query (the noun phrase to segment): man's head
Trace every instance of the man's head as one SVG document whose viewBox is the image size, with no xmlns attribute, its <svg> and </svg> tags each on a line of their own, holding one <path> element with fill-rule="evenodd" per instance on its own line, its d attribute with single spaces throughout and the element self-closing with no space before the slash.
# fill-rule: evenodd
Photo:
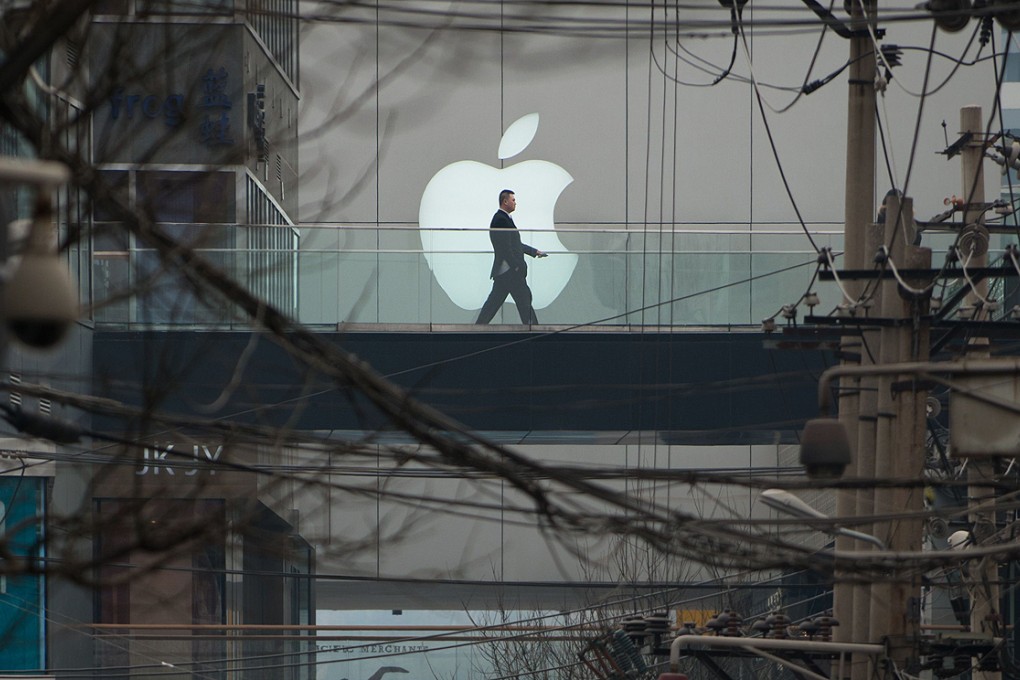
<svg viewBox="0 0 1020 680">
<path fill-rule="evenodd" d="M 503 189 L 499 195 L 499 205 L 501 209 L 508 213 L 513 212 L 516 206 L 516 200 L 514 192 L 508 189 Z"/>
</svg>

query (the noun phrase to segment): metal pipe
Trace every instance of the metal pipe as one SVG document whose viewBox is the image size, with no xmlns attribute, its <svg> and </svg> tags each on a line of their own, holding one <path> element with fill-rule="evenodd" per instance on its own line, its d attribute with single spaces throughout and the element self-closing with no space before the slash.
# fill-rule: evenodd
<svg viewBox="0 0 1020 680">
<path fill-rule="evenodd" d="M 835 366 L 825 370 L 819 380 L 819 406 L 821 415 L 828 416 L 831 408 L 830 386 L 833 380 L 842 377 L 855 377 L 889 375 L 911 375 L 936 374 L 955 375 L 959 374 L 992 375 L 1020 374 L 1020 359 L 965 359 L 955 362 L 907 362 L 867 366 L 845 365 Z"/>
<path fill-rule="evenodd" d="M 55 188 L 70 180 L 70 169 L 64 164 L 59 162 L 11 157 L 0 157 L 0 180 L 38 185 L 48 188 Z"/>
</svg>

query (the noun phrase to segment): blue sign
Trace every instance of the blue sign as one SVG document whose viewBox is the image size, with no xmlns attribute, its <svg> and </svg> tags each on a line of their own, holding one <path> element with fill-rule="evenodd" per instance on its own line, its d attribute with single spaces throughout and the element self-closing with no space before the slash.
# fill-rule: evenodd
<svg viewBox="0 0 1020 680">
<path fill-rule="evenodd" d="M 45 658 L 44 580 L 42 576 L 27 574 L 0 575 L 0 641 L 0 667 L 6 671 L 39 671 L 46 667 Z M 43 539 L 44 523 L 42 511 L 45 478 L 13 476 L 2 476 L 0 480 L 0 533 L 12 556 L 32 560 L 41 559 L 40 548 Z"/>
<path fill-rule="evenodd" d="M 202 85 L 203 95 L 199 106 L 207 112 L 200 124 L 200 133 L 203 144 L 207 146 L 229 146 L 235 144 L 230 129 L 230 117 L 229 113 L 232 107 L 232 102 L 227 89 L 228 72 L 222 66 L 219 70 L 208 69 L 202 79 Z"/>
<path fill-rule="evenodd" d="M 109 98 L 110 120 L 139 121 L 162 119 L 165 126 L 176 129 L 188 118 L 195 122 L 200 143 L 209 148 L 234 146 L 235 141 L 231 127 L 233 103 L 228 87 L 229 73 L 225 67 L 207 69 L 198 79 L 199 95 L 187 97 L 181 93 L 159 94 L 148 92 L 128 92 L 122 87 L 115 88 Z M 264 99 L 264 86 L 260 85 L 261 91 Z M 198 116 L 192 116 L 197 111 Z"/>
<path fill-rule="evenodd" d="M 175 127 L 179 125 L 183 117 L 184 111 L 184 96 L 180 94 L 171 94 L 164 97 L 153 94 L 125 94 L 124 88 L 116 88 L 110 97 L 111 119 L 116 120 L 120 119 L 122 115 L 126 120 L 134 120 L 136 116 L 151 119 L 162 117 L 166 126 Z"/>
</svg>

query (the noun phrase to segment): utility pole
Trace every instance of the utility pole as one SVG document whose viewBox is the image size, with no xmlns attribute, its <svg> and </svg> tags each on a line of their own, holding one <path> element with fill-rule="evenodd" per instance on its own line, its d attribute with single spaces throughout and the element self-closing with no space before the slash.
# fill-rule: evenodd
<svg viewBox="0 0 1020 680">
<path fill-rule="evenodd" d="M 961 109 L 961 134 L 969 138 L 961 152 L 962 184 L 965 203 L 963 207 L 963 232 L 960 239 L 960 255 L 967 268 L 987 267 L 988 233 L 984 226 L 984 186 L 983 163 L 985 139 L 981 107 L 969 106 Z M 998 564 L 990 560 L 981 560 L 969 566 L 968 575 L 971 612 L 970 629 L 972 634 L 993 636 L 998 632 L 1000 591 L 998 585 Z M 973 505 L 985 504 L 985 509 L 970 515 L 973 540 L 979 543 L 988 538 L 995 532 L 996 520 L 994 506 L 989 510 L 987 503 L 995 497 L 996 466 L 994 457 L 977 456 L 968 458 L 968 502 Z M 988 299 L 988 279 L 982 278 L 966 296 L 967 309 L 974 309 L 974 318 L 979 321 L 988 320 L 990 310 L 984 301 Z M 987 337 L 976 337 L 967 345 L 966 357 L 982 359 L 989 357 L 989 343 Z M 974 680 L 998 680 L 1002 674 L 998 672 L 978 670 L 973 673 Z"/>
<path fill-rule="evenodd" d="M 872 0 L 850 3 L 851 15 L 850 59 L 847 128 L 845 197 L 844 269 L 863 270 L 867 258 L 865 243 L 867 227 L 872 223 L 875 207 L 875 151 L 876 135 L 874 78 L 876 70 L 876 60 L 867 27 L 875 23 L 876 3 Z M 839 385 L 839 416 L 847 431 L 853 462 L 849 472 L 855 477 L 868 477 L 873 467 L 872 446 L 874 420 L 861 418 L 870 408 L 868 396 L 873 394 L 860 379 L 847 379 Z M 834 593 L 834 615 L 842 624 L 835 629 L 835 639 L 840 642 L 863 641 L 868 637 L 869 599 L 866 587 L 841 581 L 846 575 L 839 572 L 837 565 Z M 844 518 L 870 513 L 870 501 L 863 492 L 840 491 L 837 496 L 837 515 Z M 850 333 L 841 337 L 840 348 L 844 363 L 867 362 L 861 335 Z M 864 284 L 858 281 L 847 281 L 847 294 L 855 301 L 860 300 Z M 867 680 L 869 667 L 863 663 L 856 663 L 852 669 L 853 680 Z M 855 549 L 850 538 L 836 538 L 837 550 Z"/>
<path fill-rule="evenodd" d="M 930 267 L 930 250 L 913 246 L 914 228 L 912 201 L 894 194 L 886 197 L 884 223 L 874 224 L 877 203 L 875 193 L 876 94 L 874 86 L 876 60 L 868 24 L 875 28 L 876 2 L 853 3 L 849 82 L 844 254 L 844 269 L 857 272 L 868 269 L 881 248 L 893 265 L 902 269 Z M 924 458 L 925 394 L 915 389 L 898 390 L 895 376 L 865 376 L 841 380 L 839 391 L 839 416 L 847 431 L 854 459 L 849 471 L 858 479 L 920 479 Z M 911 668 L 918 661 L 920 585 L 916 577 L 893 573 L 887 583 L 849 584 L 837 566 L 833 613 L 840 622 L 837 641 L 886 643 L 889 660 L 900 670 Z M 882 364 L 928 360 L 929 340 L 927 328 L 920 322 L 928 304 L 922 295 L 903 295 L 894 278 L 868 288 L 864 279 L 845 282 L 853 314 L 860 316 L 874 314 L 889 322 L 877 330 L 862 323 L 858 335 L 846 334 L 840 339 L 843 364 Z M 837 516 L 846 518 L 895 513 L 923 507 L 919 489 L 896 489 L 841 491 L 837 497 Z M 920 550 L 922 528 L 919 520 L 892 522 L 880 538 L 894 551 Z M 875 670 L 859 661 L 850 668 L 851 680 L 867 680 Z M 837 537 L 837 550 L 860 550 L 862 545 Z M 859 525 L 857 530 L 876 535 L 877 526 Z"/>
<path fill-rule="evenodd" d="M 876 408 L 877 420 L 874 444 L 875 479 L 921 480 L 925 455 L 925 421 L 924 392 L 917 389 L 915 381 L 884 372 L 877 380 Z M 920 576 L 908 569 L 903 573 L 891 573 L 889 579 L 871 584 L 870 641 L 886 644 L 889 661 L 899 670 L 913 674 L 919 662 L 920 618 Z M 922 315 L 927 312 L 927 294 L 911 294 L 894 278 L 884 278 L 881 283 L 879 317 L 885 322 L 879 333 L 878 363 L 883 365 L 928 361 L 930 337 Z M 877 515 L 890 516 L 905 513 L 909 518 L 882 523 L 879 536 L 893 552 L 916 552 L 921 550 L 922 523 L 917 518 L 923 507 L 921 490 L 912 485 L 904 488 L 884 487 L 874 491 L 874 510 Z M 931 264 L 931 251 L 913 245 L 914 223 L 911 199 L 889 194 L 885 200 L 885 221 L 874 226 L 883 243 L 887 269 L 929 269 Z"/>
</svg>

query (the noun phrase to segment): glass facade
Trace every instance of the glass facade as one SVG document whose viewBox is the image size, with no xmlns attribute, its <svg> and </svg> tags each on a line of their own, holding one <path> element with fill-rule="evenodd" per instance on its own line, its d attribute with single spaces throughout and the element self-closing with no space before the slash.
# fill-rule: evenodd
<svg viewBox="0 0 1020 680">
<path fill-rule="evenodd" d="M 179 0 L 99 0 L 93 7 L 93 14 L 119 16 L 184 16 L 207 15 L 232 16 L 238 10 L 244 11 L 244 16 L 281 69 L 294 84 L 298 85 L 298 29 L 298 2 L 294 0 L 202 0 L 183 2 Z"/>
<path fill-rule="evenodd" d="M 75 187 L 67 185 L 56 188 L 54 209 L 57 245 L 63 253 L 73 280 L 77 283 L 77 294 L 86 318 L 91 299 L 91 289 L 89 260 L 91 256 L 90 229 L 90 212 L 86 193 Z M 34 108 L 41 117 L 48 117 L 51 123 L 51 133 L 69 154 L 89 158 L 91 150 L 88 127 L 82 116 L 82 105 L 69 97 L 55 96 L 35 86 L 27 88 Z M 6 225 L 16 219 L 29 219 L 32 215 L 37 188 L 30 184 L 18 182 L 5 182 L 0 188 L 0 223 Z M 0 157 L 31 158 L 35 156 L 34 149 L 8 124 L 0 124 Z M 11 249 L 15 254 L 20 248 L 23 235 L 11 232 L 7 237 L 11 243 Z M 47 56 L 37 61 L 36 70 L 46 73 L 51 69 L 51 58 Z"/>
<path fill-rule="evenodd" d="M 249 175 L 245 185 L 243 202 L 237 200 L 237 174 L 231 170 L 211 172 L 155 170 L 104 171 L 104 178 L 111 187 L 127 191 L 133 208 L 145 211 L 165 234 L 200 254 L 208 262 L 284 312 L 292 315 L 296 307 L 296 252 L 299 238 L 283 213 Z M 120 226 L 118 208 L 98 202 L 95 208 L 93 275 L 95 290 L 95 318 L 98 323 L 187 325 L 200 324 L 224 325 L 230 322 L 229 306 L 210 291 L 196 290 L 182 268 L 165 260 L 157 251 Z M 241 211 L 248 211 L 249 223 L 238 224 Z"/>
<path fill-rule="evenodd" d="M 293 314 L 297 308 L 298 234 L 286 215 L 252 177 L 247 176 L 245 188 L 249 224 L 239 232 L 239 238 L 245 241 L 238 244 L 242 251 L 238 267 L 241 279 L 254 294 L 272 306 L 289 314 Z"/>
<path fill-rule="evenodd" d="M 298 51 L 299 39 L 298 4 L 297 0 L 248 0 L 246 12 L 246 17 L 257 33 L 276 62 L 293 84 L 298 85 Z"/>
<path fill-rule="evenodd" d="M 190 0 L 186 3 L 179 0 L 99 0 L 93 7 L 94 14 L 121 15 L 169 15 L 228 14 L 232 13 L 234 6 L 234 0 Z"/>
<path fill-rule="evenodd" d="M 287 629 L 257 631 L 247 636 L 243 644 L 244 677 L 254 680 L 306 680 L 315 677 L 313 666 L 306 663 L 314 658 L 313 647 L 307 639 L 307 627 L 315 623 L 314 604 L 311 598 L 311 579 L 314 573 L 312 548 L 292 531 L 291 527 L 270 512 L 264 510 L 244 532 L 243 568 L 245 572 L 244 593 L 241 618 L 247 623 L 284 624 Z"/>
<path fill-rule="evenodd" d="M 72 278 L 78 285 L 78 298 L 85 317 L 90 318 L 92 294 L 91 269 L 91 214 L 87 193 L 74 185 L 63 186 L 58 194 L 56 210 L 58 225 L 58 244 L 63 248 Z M 71 153 L 88 158 L 90 151 L 87 125 L 83 124 L 82 111 L 79 107 L 62 99 L 56 99 L 52 107 L 58 133 L 64 146 Z"/>
</svg>

